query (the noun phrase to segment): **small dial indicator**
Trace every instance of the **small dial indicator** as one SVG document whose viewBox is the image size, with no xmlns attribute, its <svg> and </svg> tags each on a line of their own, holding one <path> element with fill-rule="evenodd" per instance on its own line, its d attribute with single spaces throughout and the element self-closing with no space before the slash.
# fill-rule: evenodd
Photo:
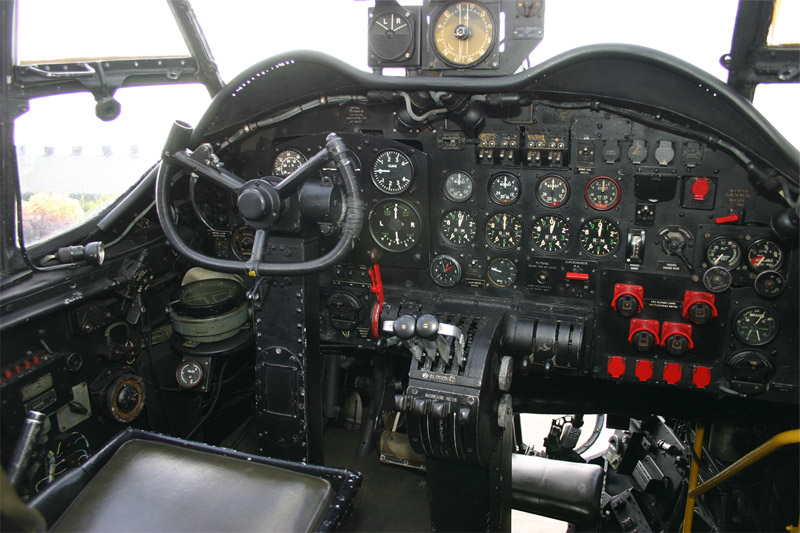
<svg viewBox="0 0 800 533">
<path fill-rule="evenodd" d="M 563 177 L 556 175 L 551 175 L 543 178 L 537 183 L 536 190 L 536 198 L 541 204 L 547 207 L 554 208 L 562 206 L 567 200 L 569 196 L 569 186 L 567 182 Z"/>
<path fill-rule="evenodd" d="M 450 201 L 457 202 L 463 202 L 467 200 L 472 196 L 474 185 L 473 179 L 470 174 L 462 171 L 452 171 L 445 176 L 444 183 L 444 194 Z"/>
<path fill-rule="evenodd" d="M 414 37 L 409 19 L 404 14 L 397 12 L 384 12 L 373 17 L 369 28 L 369 42 L 370 50 L 379 58 L 385 61 L 393 61 L 402 58 L 412 46 Z"/>
<path fill-rule="evenodd" d="M 531 232 L 531 241 L 534 248 L 539 251 L 547 254 L 558 253 L 566 250 L 569 244 L 570 236 L 570 228 L 568 222 L 562 217 L 554 215 L 544 215 L 536 218 L 534 221 Z"/>
<path fill-rule="evenodd" d="M 604 176 L 598 176 L 589 181 L 585 189 L 585 198 L 590 207 L 596 210 L 605 211 L 612 209 L 618 204 L 621 196 L 621 192 L 619 184 L 611 178 Z"/>
<path fill-rule="evenodd" d="M 720 266 L 729 270 L 738 266 L 742 257 L 742 251 L 740 246 L 736 240 L 726 236 L 718 238 L 711 242 L 706 250 L 706 260 L 710 266 Z"/>
<path fill-rule="evenodd" d="M 442 236 L 450 243 L 457 246 L 462 246 L 470 244 L 474 242 L 477 231 L 477 224 L 474 217 L 469 213 L 460 209 L 455 209 L 444 214 L 441 221 L 440 228 Z"/>
<path fill-rule="evenodd" d="M 764 271 L 757 276 L 754 282 L 754 288 L 757 294 L 766 298 L 772 298 L 778 296 L 783 292 L 785 285 L 785 279 L 778 271 Z"/>
<path fill-rule="evenodd" d="M 488 242 L 495 247 L 501 249 L 509 249 L 518 246 L 522 240 L 523 230 L 519 217 L 513 214 L 505 212 L 499 212 L 491 215 L 486 224 L 485 231 L 485 235 Z"/>
<path fill-rule="evenodd" d="M 288 149 L 282 151 L 277 154 L 273 162 L 272 171 L 272 175 L 280 177 L 286 177 L 299 168 L 307 161 L 307 158 L 299 151 L 292 149 Z"/>
<path fill-rule="evenodd" d="M 511 286 L 516 281 L 517 275 L 517 267 L 512 261 L 506 258 L 497 258 L 490 263 L 487 272 L 487 279 L 495 286 L 503 288 Z"/>
<path fill-rule="evenodd" d="M 493 176 L 489 182 L 489 192 L 491 200 L 498 205 L 509 205 L 514 203 L 520 198 L 521 186 L 519 179 L 514 175 L 507 173 L 502 173 Z"/>
<path fill-rule="evenodd" d="M 371 211 L 369 217 L 369 227 L 371 235 L 378 245 L 391 252 L 401 252 L 411 249 L 420 239 L 422 232 L 421 218 L 417 209 L 406 201 L 389 199 L 378 203 Z"/>
<path fill-rule="evenodd" d="M 767 309 L 760 307 L 750 307 L 739 312 L 734 321 L 734 333 L 737 338 L 744 343 L 753 346 L 760 346 L 770 342 L 778 335 L 778 323 L 776 317 Z"/>
<path fill-rule="evenodd" d="M 462 274 L 462 269 L 458 260 L 451 256 L 447 255 L 437 255 L 432 261 L 429 270 L 431 277 L 436 284 L 443 287 L 451 287 L 455 285 L 460 281 Z"/>
<path fill-rule="evenodd" d="M 716 266 L 708 269 L 704 274 L 702 279 L 705 287 L 710 291 L 714 293 L 721 293 L 730 288 L 732 281 L 732 276 L 728 270 L 720 266 Z"/>
<path fill-rule="evenodd" d="M 582 225 L 579 231 L 579 241 L 582 249 L 588 254 L 594 257 L 601 258 L 606 257 L 612 254 L 618 249 L 620 242 L 620 235 L 619 230 L 615 223 L 607 219 L 601 218 L 596 218 L 587 221 Z"/>
<path fill-rule="evenodd" d="M 398 150 L 390 149 L 379 153 L 373 164 L 371 174 L 372 180 L 375 186 L 380 190 L 388 194 L 399 194 L 406 191 L 412 184 L 414 176 L 414 169 L 410 158 L 404 153 Z"/>
<path fill-rule="evenodd" d="M 750 267 L 756 272 L 761 272 L 779 269 L 783 263 L 783 252 L 779 245 L 773 241 L 764 239 L 757 241 L 750 246 L 747 251 L 747 261 Z"/>
<path fill-rule="evenodd" d="M 176 378 L 179 384 L 182 388 L 189 389 L 197 387 L 203 381 L 204 371 L 202 365 L 193 360 L 183 360 L 178 366 L 176 370 Z"/>
</svg>

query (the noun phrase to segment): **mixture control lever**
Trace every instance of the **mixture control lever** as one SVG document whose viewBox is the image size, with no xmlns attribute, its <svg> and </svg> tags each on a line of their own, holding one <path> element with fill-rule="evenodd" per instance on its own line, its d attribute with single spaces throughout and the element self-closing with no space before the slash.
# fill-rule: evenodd
<svg viewBox="0 0 800 533">
<path fill-rule="evenodd" d="M 438 355 L 447 364 L 449 365 L 454 354 L 460 367 L 465 363 L 464 350 L 464 337 L 459 328 L 453 325 L 440 322 L 436 317 L 430 314 L 423 314 L 418 317 L 410 315 L 400 315 L 394 320 L 387 320 L 383 322 L 381 329 L 384 333 L 389 333 L 395 335 L 387 340 L 387 345 L 401 343 L 406 346 L 415 358 L 421 363 L 426 355 L 433 363 Z"/>
</svg>

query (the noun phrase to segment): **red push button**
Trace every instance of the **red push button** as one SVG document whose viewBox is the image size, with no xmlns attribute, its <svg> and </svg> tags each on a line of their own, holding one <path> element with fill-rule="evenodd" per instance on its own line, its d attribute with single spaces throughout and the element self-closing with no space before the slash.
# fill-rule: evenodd
<svg viewBox="0 0 800 533">
<path fill-rule="evenodd" d="M 709 179 L 706 177 L 698 177 L 693 180 L 691 187 L 691 191 L 695 201 L 704 201 L 706 196 L 710 190 Z"/>
<path fill-rule="evenodd" d="M 701 389 L 706 388 L 710 384 L 711 380 L 711 368 L 702 366 L 695 366 L 693 373 L 692 382 L 696 387 Z"/>
<path fill-rule="evenodd" d="M 663 377 L 666 382 L 671 385 L 675 385 L 681 380 L 682 374 L 682 368 L 680 364 L 676 363 L 665 363 L 663 371 Z"/>
<path fill-rule="evenodd" d="M 577 281 L 589 281 L 589 273 L 571 272 L 566 272 L 566 280 Z"/>
<path fill-rule="evenodd" d="M 15 365 L 14 368 L 14 372 L 18 374 L 21 373 L 22 369 L 20 366 L 21 365 Z"/>
<path fill-rule="evenodd" d="M 3 375 L 8 379 L 9 379 L 14 376 L 13 375 L 12 371 L 9 369 L 8 369 L 4 371 Z"/>
<path fill-rule="evenodd" d="M 652 362 L 648 360 L 637 360 L 635 368 L 635 374 L 641 382 L 646 382 L 650 380 L 653 376 L 654 372 L 654 366 Z"/>
<path fill-rule="evenodd" d="M 39 356 L 34 356 L 33 355 L 32 362 L 34 365 L 39 364 L 40 360 Z"/>
<path fill-rule="evenodd" d="M 30 361 L 26 360 L 25 362 L 24 360 L 23 366 L 25 370 L 29 370 L 31 367 L 32 366 Z"/>
<path fill-rule="evenodd" d="M 615 379 L 621 377 L 625 372 L 626 367 L 626 363 L 624 358 L 619 356 L 611 356 L 608 360 L 607 369 L 608 373 Z"/>
</svg>

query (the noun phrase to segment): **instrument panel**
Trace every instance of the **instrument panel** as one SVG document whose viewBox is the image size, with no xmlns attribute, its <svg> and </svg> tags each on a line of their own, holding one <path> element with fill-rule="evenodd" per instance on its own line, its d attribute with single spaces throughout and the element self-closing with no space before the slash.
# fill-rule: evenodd
<svg viewBox="0 0 800 533">
<path fill-rule="evenodd" d="M 340 133 L 357 167 L 366 214 L 363 232 L 346 264 L 320 277 L 323 299 L 323 340 L 371 345 L 370 310 L 374 296 L 368 275 L 370 250 L 378 250 L 386 291 L 419 302 L 472 298 L 545 318 L 554 312 L 577 317 L 593 335 L 583 348 L 583 361 L 560 370 L 608 380 L 791 401 L 797 390 L 797 361 L 786 358 L 787 347 L 796 341 L 796 332 L 786 327 L 793 311 L 777 303 L 796 297 L 796 243 L 784 241 L 770 229 L 771 216 L 782 208 L 779 200 L 753 188 L 743 167 L 729 155 L 694 140 L 607 113 L 600 117 L 588 110 L 555 111 L 545 105 L 532 105 L 526 121 L 489 116 L 479 132 L 455 134 L 445 129 L 403 130 L 394 120 L 396 108 L 387 104 L 357 108 L 362 121 L 356 131 Z M 323 146 L 325 132 L 332 130 L 336 119 L 322 111 L 308 115 L 294 134 L 291 121 L 281 128 L 287 138 L 253 138 L 252 145 L 261 145 L 244 175 L 286 175 Z M 232 226 L 230 240 L 216 247 L 246 259 L 253 233 Z M 315 119 L 320 126 L 318 134 L 302 134 Z M 320 178 L 336 180 L 335 172 L 326 168 Z M 532 356 L 534 368 L 544 368 L 548 362 Z"/>
</svg>

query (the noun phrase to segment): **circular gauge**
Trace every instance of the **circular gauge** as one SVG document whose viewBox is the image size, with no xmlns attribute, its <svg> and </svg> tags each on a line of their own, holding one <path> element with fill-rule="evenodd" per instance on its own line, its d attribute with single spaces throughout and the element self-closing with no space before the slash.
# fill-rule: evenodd
<svg viewBox="0 0 800 533">
<path fill-rule="evenodd" d="M 489 182 L 489 192 L 491 200 L 495 203 L 501 205 L 508 205 L 512 204 L 518 200 L 520 196 L 521 187 L 519 179 L 514 175 L 506 173 L 502 173 L 492 177 Z"/>
<path fill-rule="evenodd" d="M 232 249 L 236 257 L 240 260 L 246 260 L 250 259 L 254 240 L 255 230 L 246 226 L 240 226 L 233 231 L 232 236 Z"/>
<path fill-rule="evenodd" d="M 755 242 L 747 249 L 747 258 L 749 266 L 756 272 L 761 272 L 779 269 L 783 262 L 783 252 L 779 245 L 773 241 L 764 239 Z"/>
<path fill-rule="evenodd" d="M 462 271 L 460 263 L 454 257 L 447 255 L 437 255 L 432 261 L 429 270 L 431 277 L 436 284 L 443 287 L 451 287 L 457 284 L 460 280 L 462 275 Z"/>
<path fill-rule="evenodd" d="M 554 215 L 545 215 L 535 218 L 531 232 L 531 239 L 533 247 L 540 252 L 548 254 L 561 252 L 567 249 L 570 237 L 570 228 L 568 222 L 562 217 Z"/>
<path fill-rule="evenodd" d="M 775 271 L 764 271 L 757 276 L 754 283 L 754 288 L 757 294 L 763 297 L 768 298 L 776 297 L 783 292 L 785 285 L 785 280 L 779 272 Z"/>
<path fill-rule="evenodd" d="M 473 192 L 474 183 L 472 178 L 468 173 L 461 171 L 453 171 L 448 173 L 444 180 L 444 193 L 447 198 L 454 202 L 463 202 L 469 199 Z"/>
<path fill-rule="evenodd" d="M 587 202 L 593 209 L 601 211 L 606 211 L 611 209 L 616 206 L 619 201 L 621 196 L 621 192 L 619 184 L 614 180 L 608 177 L 602 176 L 598 176 L 589 181 L 585 189 L 585 198 Z"/>
<path fill-rule="evenodd" d="M 494 246 L 500 249 L 509 249 L 518 246 L 522 239 L 523 229 L 519 218 L 514 214 L 503 212 L 499 212 L 491 215 L 486 223 L 485 234 L 487 241 Z"/>
<path fill-rule="evenodd" d="M 582 225 L 579 231 L 579 241 L 582 248 L 589 255 L 599 258 L 606 257 L 614 253 L 617 249 L 620 243 L 620 235 L 619 230 L 615 223 L 603 218 L 596 218 L 587 221 Z"/>
<path fill-rule="evenodd" d="M 543 206 L 554 208 L 559 207 L 565 203 L 569 196 L 569 186 L 567 182 L 563 177 L 556 175 L 551 175 L 543 178 L 537 183 L 536 190 L 536 198 Z"/>
<path fill-rule="evenodd" d="M 103 392 L 105 399 L 104 406 L 113 419 L 119 422 L 128 423 L 132 421 L 139 416 L 145 407 L 146 393 L 146 389 L 143 381 L 140 376 L 130 373 L 126 373 L 116 378 Z"/>
<path fill-rule="evenodd" d="M 516 281 L 517 275 L 517 270 L 516 266 L 511 260 L 504 258 L 499 258 L 492 261 L 489 265 L 487 272 L 487 276 L 490 282 L 494 285 L 502 288 L 510 286 Z"/>
<path fill-rule="evenodd" d="M 717 266 L 708 269 L 703 276 L 703 284 L 710 292 L 717 293 L 725 292 L 731 285 L 732 281 L 732 277 L 729 271 L 723 267 Z"/>
<path fill-rule="evenodd" d="M 308 160 L 302 153 L 297 150 L 291 149 L 281 151 L 277 154 L 273 162 L 272 171 L 272 175 L 280 177 L 284 177 L 289 175 L 300 167 L 300 166 Z"/>
<path fill-rule="evenodd" d="M 401 151 L 390 149 L 379 153 L 374 162 L 372 168 L 372 180 L 375 186 L 380 190 L 389 194 L 398 194 L 407 190 L 410 186 L 414 177 L 414 169 L 410 158 Z"/>
<path fill-rule="evenodd" d="M 369 227 L 371 235 L 378 245 L 388 251 L 395 252 L 401 252 L 411 249 L 420 239 L 422 232 L 420 215 L 416 208 L 403 200 L 384 200 L 376 205 L 369 214 Z"/>
<path fill-rule="evenodd" d="M 735 240 L 729 237 L 724 236 L 718 238 L 711 242 L 706 250 L 706 259 L 710 266 L 720 266 L 730 270 L 736 267 L 740 262 L 742 255 L 741 247 Z"/>
<path fill-rule="evenodd" d="M 439 13 L 435 20 L 432 38 L 435 50 L 445 62 L 458 67 L 464 67 L 473 65 L 484 59 L 490 52 L 496 37 L 494 21 L 489 11 L 477 2 L 462 1 L 449 4 Z"/>
<path fill-rule="evenodd" d="M 193 360 L 183 360 L 178 366 L 176 370 L 176 378 L 180 387 L 187 389 L 191 389 L 197 387 L 203 381 L 204 371 L 202 365 Z"/>
<path fill-rule="evenodd" d="M 778 332 L 778 323 L 776 318 L 771 312 L 764 308 L 760 307 L 753 307 L 742 310 L 738 313 L 734 321 L 734 333 L 737 338 L 744 343 L 753 346 L 760 346 L 768 343 L 776 337 Z"/>
<path fill-rule="evenodd" d="M 380 59 L 387 61 L 393 61 L 402 58 L 410 49 L 413 42 L 413 34 L 409 19 L 404 14 L 390 11 L 373 16 L 369 28 L 369 42 L 370 50 Z"/>
<path fill-rule="evenodd" d="M 455 209 L 444 214 L 440 224 L 440 231 L 444 238 L 450 243 L 454 245 L 461 246 L 469 244 L 474 241 L 477 231 L 477 225 L 474 217 L 466 211 L 459 209 Z"/>
</svg>

